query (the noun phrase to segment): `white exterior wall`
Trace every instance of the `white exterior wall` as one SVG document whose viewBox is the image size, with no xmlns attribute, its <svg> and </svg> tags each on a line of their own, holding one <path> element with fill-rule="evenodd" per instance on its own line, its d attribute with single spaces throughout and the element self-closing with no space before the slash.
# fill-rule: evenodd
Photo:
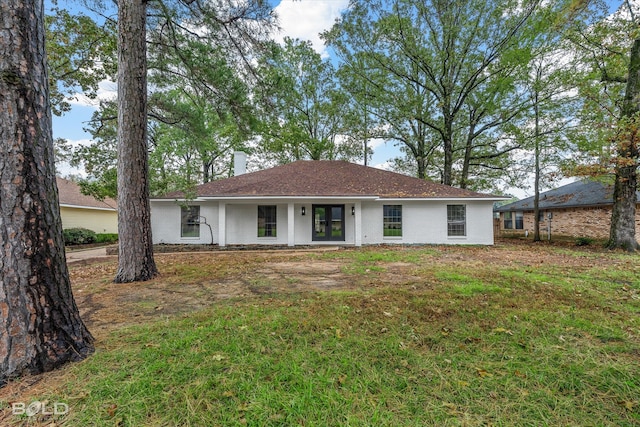
<svg viewBox="0 0 640 427">
<path fill-rule="evenodd" d="M 258 218 L 258 204 L 226 204 L 226 245 L 249 244 L 286 245 L 288 240 L 287 219 L 287 204 L 266 202 L 259 205 L 276 205 L 276 227 L 277 225 L 276 237 L 258 237 L 258 229 L 257 224 Z"/>
<path fill-rule="evenodd" d="M 363 244 L 378 244 L 382 243 L 395 244 L 493 244 L 493 201 L 377 201 L 362 203 Z M 402 225 L 403 233 L 402 237 L 391 236 L 383 237 L 383 205 L 402 205 Z M 447 206 L 451 204 L 461 204 L 466 205 L 466 236 L 447 236 Z"/>
<path fill-rule="evenodd" d="M 165 201 L 151 201 L 151 220 L 153 244 L 212 244 L 212 238 L 210 229 L 206 224 L 200 223 L 200 237 L 181 237 L 181 207 L 177 202 L 170 200 Z M 194 202 L 188 203 L 191 205 L 196 205 L 200 206 L 201 221 L 205 222 L 210 225 L 213 232 L 213 243 L 218 244 L 218 202 Z"/>
<path fill-rule="evenodd" d="M 362 244 L 493 244 L 493 201 L 444 201 L 440 200 L 424 201 L 383 201 L 363 201 L 360 205 Z M 286 245 L 290 243 L 288 222 L 289 210 L 287 201 L 260 202 L 260 205 L 277 205 L 277 237 L 257 237 L 257 202 L 226 202 L 225 236 L 227 245 L 246 244 Z M 207 225 L 201 224 L 199 238 L 180 238 L 180 205 L 173 201 L 155 201 L 151 202 L 151 216 L 153 239 L 154 243 L 181 244 L 210 244 L 212 239 Z M 334 245 L 339 244 L 354 245 L 356 241 L 356 215 L 351 215 L 352 209 L 356 204 L 338 200 L 322 200 L 316 204 L 345 204 L 345 242 L 332 241 L 322 242 L 312 241 L 312 202 L 300 203 L 293 203 L 294 237 L 293 241 L 295 245 Z M 402 204 L 402 217 L 403 237 L 383 237 L 383 208 L 385 204 Z M 466 236 L 447 236 L 447 208 L 448 204 L 466 204 Z M 189 204 L 201 206 L 200 213 L 213 228 L 213 243 L 218 245 L 218 201 L 194 201 Z M 305 206 L 306 216 L 301 214 L 301 206 Z"/>
</svg>

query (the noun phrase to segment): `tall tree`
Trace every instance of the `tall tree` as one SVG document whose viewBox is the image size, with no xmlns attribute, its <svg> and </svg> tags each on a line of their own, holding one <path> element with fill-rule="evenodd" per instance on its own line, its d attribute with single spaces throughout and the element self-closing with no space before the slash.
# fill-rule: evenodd
<svg viewBox="0 0 640 427">
<path fill-rule="evenodd" d="M 540 52 L 527 69 L 526 79 L 523 83 L 526 87 L 529 94 L 531 110 L 514 130 L 522 148 L 516 155 L 522 161 L 516 163 L 523 163 L 526 174 L 533 173 L 534 201 L 534 241 L 541 240 L 539 207 L 541 189 L 560 177 L 563 161 L 573 148 L 565 133 L 571 130 L 571 125 L 577 109 L 577 102 L 570 79 L 567 74 L 571 73 L 572 67 L 563 50 L 548 51 L 546 48 L 544 52 Z"/>
<path fill-rule="evenodd" d="M 313 50 L 310 42 L 286 38 L 283 46 L 274 46 L 272 55 L 266 59 L 261 71 L 264 75 L 264 91 L 260 93 L 263 106 L 261 115 L 264 121 L 262 135 L 267 151 L 274 154 L 278 161 L 283 162 L 302 159 L 325 160 L 362 158 L 362 151 L 356 142 L 343 137 L 347 99 L 344 93 L 340 90 L 333 66 L 329 60 L 323 60 L 319 54 Z"/>
<path fill-rule="evenodd" d="M 153 255 L 150 215 L 148 171 L 147 106 L 146 14 L 146 0 L 119 1 L 118 8 L 118 161 L 117 169 L 118 195 L 118 223 L 119 247 L 118 268 L 114 281 L 118 283 L 149 280 L 158 274 Z"/>
<path fill-rule="evenodd" d="M 483 136 L 510 120 L 523 106 L 513 94 L 515 89 L 510 78 L 514 68 L 527 61 L 528 23 L 540 1 L 432 0 L 396 0 L 390 4 L 380 0 L 360 0 L 355 2 L 325 37 L 347 65 L 357 63 L 358 55 L 365 54 L 370 78 L 377 90 L 368 92 L 375 95 L 381 118 L 389 115 L 396 122 L 387 122 L 387 128 L 404 122 L 400 129 L 411 129 L 408 149 L 414 154 L 420 176 L 425 154 L 440 156 L 438 173 L 442 182 L 448 185 L 456 184 L 466 186 L 469 169 L 475 157 L 479 167 L 508 153 L 509 148 L 495 138 L 477 142 Z M 438 150 L 415 150 L 422 145 L 428 147 L 430 141 L 438 142 Z M 407 131 L 395 138 L 405 144 Z"/>
<path fill-rule="evenodd" d="M 631 251 L 637 250 L 639 246 L 636 237 L 637 174 L 640 157 L 639 145 L 640 131 L 640 35 L 633 42 L 630 53 L 627 82 L 622 108 L 622 118 L 619 123 L 619 130 L 616 136 L 616 157 L 614 163 L 615 177 L 610 235 L 608 248 L 621 248 Z"/>
<path fill-rule="evenodd" d="M 7 0 L 0 2 L 0 146 L 0 256 L 0 386 L 8 379 L 28 372 L 37 373 L 53 369 L 66 362 L 82 359 L 93 352 L 93 339 L 81 319 L 72 294 L 66 262 L 54 169 L 54 157 L 45 50 L 43 1 Z"/>
<path fill-rule="evenodd" d="M 640 11 L 635 3 L 625 0 L 617 11 L 611 15 L 605 5 L 601 5 L 601 13 L 595 17 L 595 22 L 589 22 L 574 33 L 573 41 L 581 50 L 584 58 L 583 77 L 580 87 L 584 103 L 583 113 L 580 118 L 584 135 L 579 141 L 591 164 L 579 171 L 593 175 L 611 173 L 615 176 L 611 225 L 608 246 L 633 251 L 638 249 L 636 234 L 637 170 L 640 163 L 638 146 L 640 106 L 640 26 L 638 15 Z"/>
</svg>

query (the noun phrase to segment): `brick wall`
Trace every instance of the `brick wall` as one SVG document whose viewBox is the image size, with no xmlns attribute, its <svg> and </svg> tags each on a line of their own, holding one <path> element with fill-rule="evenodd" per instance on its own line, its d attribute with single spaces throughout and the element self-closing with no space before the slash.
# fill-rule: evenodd
<svg viewBox="0 0 640 427">
<path fill-rule="evenodd" d="M 551 221 L 551 238 L 555 235 L 566 237 L 586 237 L 598 239 L 607 239 L 609 236 L 611 212 L 611 207 L 603 207 L 601 208 L 590 208 L 556 209 L 552 210 L 553 214 Z M 534 217 L 533 212 L 524 212 L 523 222 L 524 226 L 524 230 L 504 230 L 504 213 L 500 213 L 500 234 L 524 235 L 527 229 L 530 235 L 533 235 L 534 225 Z M 547 216 L 548 211 L 544 211 L 544 221 L 540 221 L 540 230 L 541 236 L 547 236 L 549 223 Z M 640 237 L 640 205 L 636 214 L 636 236 Z"/>
</svg>

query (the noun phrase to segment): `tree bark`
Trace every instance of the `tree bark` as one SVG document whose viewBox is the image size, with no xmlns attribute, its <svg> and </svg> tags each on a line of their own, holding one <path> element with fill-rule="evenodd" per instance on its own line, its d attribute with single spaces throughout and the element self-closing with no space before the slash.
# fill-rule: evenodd
<svg viewBox="0 0 640 427">
<path fill-rule="evenodd" d="M 147 110 L 146 24 L 146 0 L 130 0 L 118 2 L 118 171 L 118 209 L 119 261 L 118 270 L 114 282 L 121 283 L 149 280 L 158 274 L 154 260 L 150 216 L 148 169 Z"/>
<path fill-rule="evenodd" d="M 0 4 L 0 130 L 0 376 L 0 386 L 11 378 L 27 373 L 38 373 L 54 369 L 64 363 L 81 359 L 94 352 L 93 338 L 82 321 L 73 297 L 66 263 L 55 173 L 44 36 L 44 10 L 42 1 L 4 0 Z"/>
<path fill-rule="evenodd" d="M 537 84 L 536 85 L 534 95 L 534 114 L 535 118 L 534 141 L 534 236 L 533 240 L 538 243 L 541 239 L 540 232 L 540 206 L 540 185 L 541 173 L 540 156 L 541 152 L 540 141 L 540 111 L 539 94 Z M 541 69 L 538 67 L 536 77 L 536 84 L 541 79 Z"/>
<path fill-rule="evenodd" d="M 621 248 L 630 251 L 634 251 L 638 249 L 635 231 L 637 176 L 639 154 L 638 145 L 638 123 L 640 111 L 640 38 L 635 40 L 631 48 L 628 78 L 622 110 L 622 116 L 629 121 L 621 125 L 628 127 L 620 132 L 621 136 L 617 142 L 617 157 L 615 171 L 614 195 L 609 242 L 608 247 L 612 249 Z"/>
</svg>

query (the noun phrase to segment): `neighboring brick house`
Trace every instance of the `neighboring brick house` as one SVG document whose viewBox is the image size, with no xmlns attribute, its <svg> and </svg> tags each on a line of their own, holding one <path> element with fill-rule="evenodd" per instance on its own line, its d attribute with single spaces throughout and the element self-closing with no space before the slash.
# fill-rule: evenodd
<svg viewBox="0 0 640 427">
<path fill-rule="evenodd" d="M 93 197 L 82 194 L 78 185 L 72 181 L 57 177 L 56 179 L 59 196 L 59 200 L 63 229 L 75 228 L 79 227 L 89 229 L 97 233 L 118 233 L 117 218 L 117 206 L 116 201 L 110 198 L 106 198 L 102 201 L 98 200 Z"/>
<path fill-rule="evenodd" d="M 548 237 L 550 227 L 551 236 L 584 237 L 599 239 L 605 239 L 609 238 L 611 214 L 613 203 L 613 184 L 594 180 L 584 179 L 540 194 L 539 206 L 540 212 L 540 232 L 543 237 Z M 534 230 L 534 196 L 502 206 L 493 210 L 499 214 L 499 235 L 532 235 Z M 640 205 L 636 217 L 636 234 L 640 237 Z M 640 201 L 640 192 L 637 197 Z"/>
</svg>

